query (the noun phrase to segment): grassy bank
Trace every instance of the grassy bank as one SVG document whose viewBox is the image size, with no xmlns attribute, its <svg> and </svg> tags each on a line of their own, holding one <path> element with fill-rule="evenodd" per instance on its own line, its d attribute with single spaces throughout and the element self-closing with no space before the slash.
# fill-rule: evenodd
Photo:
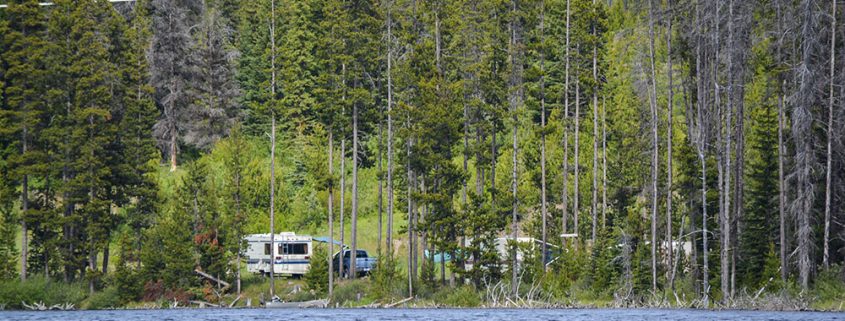
<svg viewBox="0 0 845 321">
<path fill-rule="evenodd" d="M 567 296 L 556 297 L 544 291 L 540 285 L 523 284 L 517 296 L 511 295 L 509 284 L 501 283 L 481 290 L 468 285 L 453 288 L 448 286 L 420 286 L 413 300 L 394 305 L 404 299 L 405 287 L 400 285 L 390 294 L 384 295 L 372 277 L 353 280 L 342 280 L 336 286 L 333 294 L 330 298 L 330 307 L 407 307 L 426 308 L 439 307 L 462 308 L 685 308 L 703 308 L 700 301 L 684 299 L 683 292 L 677 300 L 670 292 L 662 296 L 635 301 L 622 302 L 611 297 L 599 297 L 583 291 L 573 291 Z M 0 307 L 7 309 L 24 309 L 23 304 L 43 303 L 47 307 L 59 304 L 71 304 L 78 309 L 142 308 L 173 308 L 173 301 L 162 299 L 146 302 L 142 301 L 120 302 L 116 287 L 107 287 L 92 294 L 88 293 L 86 284 L 51 281 L 36 277 L 24 282 L 13 280 L 0 283 Z M 804 294 L 787 291 L 779 294 L 765 293 L 757 297 L 753 294 L 741 294 L 727 306 L 713 304 L 708 308 L 841 311 L 845 306 L 845 286 L 840 284 L 819 284 L 809 293 Z M 243 277 L 240 297 L 233 290 L 214 300 L 209 300 L 201 297 L 201 290 L 192 300 L 205 301 L 226 306 L 235 301 L 234 307 L 258 307 L 262 301 L 268 299 L 269 281 L 266 277 L 249 274 Z M 302 301 L 324 298 L 328 296 L 310 291 L 305 281 L 297 278 L 277 278 L 275 283 L 277 295 L 285 301 Z"/>
</svg>

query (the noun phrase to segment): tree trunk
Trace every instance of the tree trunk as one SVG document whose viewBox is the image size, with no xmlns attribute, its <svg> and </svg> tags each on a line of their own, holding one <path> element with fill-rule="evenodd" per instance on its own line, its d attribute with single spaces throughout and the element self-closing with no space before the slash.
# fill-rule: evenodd
<svg viewBox="0 0 845 321">
<path fill-rule="evenodd" d="M 580 84 L 577 69 L 574 76 L 575 80 L 575 111 L 574 116 L 575 120 L 574 139 L 574 159 L 573 163 L 574 171 L 573 202 L 573 231 L 576 236 L 580 236 L 579 224 L 580 208 L 579 209 L 580 191 L 579 185 L 580 177 L 580 102 Z"/>
<path fill-rule="evenodd" d="M 722 225 L 722 232 L 724 236 L 722 247 L 722 277 L 723 303 L 726 305 L 733 295 L 733 289 L 731 280 L 732 250 L 732 222 L 731 203 L 732 155 L 732 149 L 731 145 L 733 141 L 732 133 L 733 129 L 732 119 L 734 111 L 734 88 L 732 88 L 733 82 L 733 53 L 729 51 L 727 55 L 728 63 L 727 74 L 728 78 L 727 99 L 725 117 L 726 121 L 724 129 L 726 137 L 724 141 L 724 158 L 725 162 L 724 169 L 724 186 L 723 191 L 725 195 L 723 199 L 723 203 L 725 216 Z M 728 48 L 734 46 L 733 18 L 733 0 L 729 1 L 728 30 L 728 40 L 727 44 Z"/>
<path fill-rule="evenodd" d="M 378 190 L 377 194 L 378 200 L 377 204 L 378 220 L 377 249 L 377 253 L 382 254 L 383 228 L 383 168 L 382 164 L 383 148 L 382 150 L 383 142 L 383 126 L 380 120 L 379 123 L 378 136 L 378 157 L 377 166 L 378 174 L 377 178 L 378 182 Z"/>
<path fill-rule="evenodd" d="M 275 157 L 276 135 L 276 125 L 275 114 L 271 114 L 271 143 L 270 166 L 270 235 L 271 252 L 270 267 L 270 293 L 271 299 L 275 294 L 274 282 L 276 250 L 275 235 Z"/>
<path fill-rule="evenodd" d="M 393 135 L 392 112 L 393 103 L 392 90 L 392 50 L 391 46 L 392 42 L 392 24 L 391 7 L 388 7 L 387 16 L 387 98 L 388 102 L 387 119 L 387 192 L 387 228 L 386 243 L 387 253 L 391 258 L 393 255 L 393 243 L 392 245 L 394 199 L 393 182 Z"/>
<path fill-rule="evenodd" d="M 171 129 L 170 134 L 169 154 L 170 158 L 170 172 L 174 172 L 177 168 L 177 133 L 175 127 Z"/>
<path fill-rule="evenodd" d="M 784 113 L 785 91 L 786 80 L 784 78 L 780 84 L 778 96 L 778 188 L 779 234 L 780 246 L 779 250 L 780 258 L 780 273 L 782 282 L 787 282 L 788 275 L 787 252 L 786 225 L 786 217 L 785 206 L 786 206 L 784 161 L 784 157 L 786 153 L 783 134 L 785 124 Z M 776 14 L 778 18 L 778 34 L 783 34 L 783 25 L 781 7 L 781 1 L 776 1 Z M 782 40 L 780 40 L 777 47 L 777 54 L 778 66 L 783 64 L 781 51 L 783 47 Z M 779 80 L 781 78 L 779 73 Z"/>
<path fill-rule="evenodd" d="M 522 77 L 521 44 L 519 39 L 520 27 L 517 17 L 511 17 L 510 26 L 510 35 L 509 58 L 511 68 L 509 98 L 513 126 L 512 139 L 512 234 L 513 242 L 517 242 L 518 232 L 518 167 L 518 110 L 519 106 L 522 102 Z M 511 282 L 513 295 L 516 295 L 518 291 L 517 272 L 518 265 L 516 244 L 512 244 L 512 277 Z M 514 15 L 517 11 L 517 0 L 511 0 L 511 8 Z"/>
<path fill-rule="evenodd" d="M 340 181 L 340 192 L 339 217 L 340 237 L 339 235 L 340 243 L 340 259 L 338 269 L 340 278 L 344 279 L 344 266 L 343 261 L 345 241 L 345 227 L 344 223 L 345 209 L 345 177 L 346 173 L 345 168 L 345 155 L 346 151 L 345 146 L 345 138 L 342 138 L 341 143 L 341 152 L 340 156 L 341 158 L 340 170 L 341 174 Z"/>
<path fill-rule="evenodd" d="M 413 171 L 410 160 L 411 154 L 411 145 L 412 141 L 410 137 L 408 137 L 406 143 L 406 160 L 407 182 L 407 208 L 408 222 L 407 234 L 408 240 L 408 281 L 409 297 L 413 297 L 414 293 L 414 279 L 416 275 L 415 250 L 414 238 L 415 228 L 416 230 L 415 221 L 413 195 L 414 178 Z M 410 118 L 408 115 L 406 126 L 410 130 Z"/>
<path fill-rule="evenodd" d="M 823 247 L 823 267 L 829 268 L 829 251 L 830 227 L 832 178 L 831 180 L 832 162 L 832 142 L 834 135 L 834 90 L 835 68 L 836 20 L 836 1 L 831 1 L 831 18 L 831 41 L 830 66 L 828 119 L 827 128 L 828 132 L 827 137 L 826 166 L 825 205 L 824 224 Z"/>
<path fill-rule="evenodd" d="M 271 110 L 271 144 L 270 167 L 270 240 L 271 246 L 270 257 L 270 295 L 271 299 L 275 296 L 274 277 L 275 271 L 274 267 L 276 247 L 275 242 L 275 152 L 276 122 L 275 113 Z M 270 32 L 271 54 L 271 99 L 276 100 L 276 77 L 275 60 L 276 56 L 275 37 L 275 0 L 271 0 L 271 21 Z"/>
<path fill-rule="evenodd" d="M 541 4 L 540 29 L 542 46 L 540 56 L 540 94 L 541 116 L 541 205 L 542 227 L 541 236 L 542 240 L 541 249 L 541 261 L 544 266 L 544 271 L 547 260 L 547 218 L 548 214 L 547 209 L 547 205 L 546 166 L 546 118 L 545 95 L 545 38 L 544 29 L 545 7 L 545 1 L 541 0 Z"/>
<path fill-rule="evenodd" d="M 651 235 L 652 287 L 653 295 L 657 295 L 657 229 L 658 191 L 657 182 L 658 160 L 658 131 L 657 100 L 655 57 L 655 32 L 654 28 L 655 10 L 653 0 L 649 0 L 649 40 L 650 42 L 649 47 L 651 71 L 651 76 L 650 83 L 651 87 L 650 100 L 652 143 L 651 178 L 651 196 L 652 200 L 651 211 Z"/>
<path fill-rule="evenodd" d="M 563 144 L 563 154 L 562 175 L 563 183 L 561 196 L 562 210 L 562 234 L 567 234 L 568 208 L 568 197 L 569 155 L 569 92 L 570 78 L 569 76 L 570 68 L 570 4 L 571 0 L 566 0 L 566 37 L 565 44 L 565 81 L 563 94 L 564 98 L 564 113 L 562 118 Z M 565 246 L 565 238 L 561 238 L 561 244 Z"/>
<path fill-rule="evenodd" d="M 606 100 L 603 96 L 602 109 L 602 228 L 605 229 L 607 222 L 607 139 L 606 116 Z"/>
<path fill-rule="evenodd" d="M 338 269 L 339 269 L 339 276 L 342 280 L 344 277 L 344 265 L 345 229 L 344 219 L 345 213 L 345 188 L 346 190 L 345 179 L 346 172 L 345 170 L 346 154 L 345 141 L 346 137 L 344 136 L 341 140 L 341 160 L 340 169 L 341 173 L 340 184 L 340 206 L 339 210 L 340 242 L 340 257 Z M 346 111 L 346 92 L 344 88 L 342 95 L 342 111 L 344 115 Z M 342 79 L 341 81 L 343 87 L 346 83 L 345 75 L 346 71 L 346 67 L 345 63 L 342 63 Z"/>
<path fill-rule="evenodd" d="M 328 292 L 330 298 L 333 294 L 334 280 L 334 264 L 333 260 L 334 248 L 334 233 L 333 210 L 333 200 L 334 196 L 333 191 L 334 186 L 333 167 L 333 132 L 330 128 L 328 135 L 328 171 L 331 182 L 328 188 L 327 206 L 328 216 L 329 240 L 328 249 L 329 247 L 328 256 Z"/>
<path fill-rule="evenodd" d="M 22 178 L 21 205 L 22 203 L 21 226 L 21 264 L 20 277 L 23 282 L 27 279 L 28 242 L 28 230 L 26 220 L 29 205 L 28 190 L 28 175 L 24 174 Z M 22 154 L 26 154 L 27 150 L 27 128 L 23 127 L 22 148 Z"/>
<path fill-rule="evenodd" d="M 814 11 L 819 5 L 813 0 L 803 0 L 800 5 L 802 13 L 801 38 L 802 36 L 800 71 L 796 76 L 799 80 L 792 120 L 792 132 L 795 149 L 795 159 L 794 170 L 796 193 L 793 207 L 797 221 L 797 227 L 799 282 L 803 290 L 809 290 L 810 276 L 813 269 L 813 262 L 810 255 L 813 247 L 813 239 L 811 222 L 812 208 L 815 201 L 815 193 L 814 180 L 812 176 L 813 167 L 816 162 L 815 151 L 812 134 L 813 118 L 812 109 L 815 103 L 816 87 L 814 81 L 817 75 L 815 71 L 818 30 L 814 28 L 818 13 Z"/>
<path fill-rule="evenodd" d="M 598 78 L 597 55 L 597 31 L 595 24 L 598 22 L 593 22 L 594 26 L 592 28 L 593 41 L 596 41 L 593 45 L 592 56 L 593 90 L 592 89 L 593 113 L 593 137 L 592 192 L 591 210 L 592 220 L 591 240 L 595 245 L 597 230 L 597 210 L 598 196 L 597 192 L 598 188 L 598 183 L 597 179 L 598 173 Z M 593 0 L 593 9 L 595 12 L 596 0 Z"/>
<path fill-rule="evenodd" d="M 668 13 L 667 18 L 667 66 L 668 88 L 667 111 L 667 127 L 666 131 L 667 141 L 667 157 L 666 212 L 666 239 L 669 246 L 669 253 L 668 257 L 669 269 L 669 287 L 674 290 L 674 279 L 675 263 L 673 259 L 673 255 L 675 248 L 672 237 L 672 207 L 673 195 L 672 191 L 673 177 L 672 157 L 673 137 L 673 101 L 674 97 L 673 84 L 672 49 L 671 45 L 672 33 L 672 0 L 667 0 Z"/>
<path fill-rule="evenodd" d="M 348 274 L 350 278 L 355 279 L 357 276 L 356 259 L 357 261 L 357 227 L 358 205 L 358 151 L 359 147 L 358 136 L 358 104 L 357 102 L 353 104 L 353 132 L 352 171 L 352 205 L 350 237 L 351 237 L 350 261 Z"/>
</svg>

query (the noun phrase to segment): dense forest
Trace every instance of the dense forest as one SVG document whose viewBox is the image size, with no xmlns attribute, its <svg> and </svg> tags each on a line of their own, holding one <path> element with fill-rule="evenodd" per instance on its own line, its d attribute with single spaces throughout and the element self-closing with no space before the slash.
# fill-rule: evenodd
<svg viewBox="0 0 845 321">
<path fill-rule="evenodd" d="M 379 255 L 379 270 L 370 277 L 372 292 L 394 297 L 421 296 L 437 289 L 502 287 L 511 295 L 541 290 L 550 300 L 693 301 L 694 306 L 730 305 L 744 298 L 772 295 L 801 297 L 831 287 L 840 300 L 845 292 L 845 77 L 845 2 L 826 0 L 166 0 L 108 1 L 98 0 L 0 1 L 0 228 L 0 280 L 20 287 L 34 280 L 83 285 L 90 293 L 113 288 L 124 302 L 182 297 L 214 288 L 195 269 L 241 286 L 245 234 L 289 231 L 331 236 L 354 249 L 364 248 Z M 326 273 L 327 251 L 321 249 L 323 275 L 307 275 L 311 289 L 326 294 L 354 281 Z M 494 247 L 499 237 L 532 237 L 538 240 L 518 264 L 514 241 L 508 258 L 500 258 Z M 452 259 L 444 264 L 426 253 L 447 253 Z"/>
</svg>

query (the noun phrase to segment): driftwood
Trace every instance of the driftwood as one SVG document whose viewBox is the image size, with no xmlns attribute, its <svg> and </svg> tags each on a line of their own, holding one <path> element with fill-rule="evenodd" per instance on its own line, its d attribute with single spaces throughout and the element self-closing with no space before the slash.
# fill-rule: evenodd
<svg viewBox="0 0 845 321">
<path fill-rule="evenodd" d="M 207 302 L 198 300 L 192 300 L 188 302 L 192 303 L 190 304 L 195 304 L 199 305 L 200 308 L 204 308 L 207 306 L 216 307 L 220 307 L 220 305 Z"/>
<path fill-rule="evenodd" d="M 52 310 L 60 310 L 64 311 L 69 310 L 75 310 L 75 305 L 71 303 L 57 304 L 50 306 L 45 305 L 42 301 L 36 302 L 31 303 L 33 304 L 28 304 L 22 301 L 21 303 L 23 307 L 29 310 L 43 311 Z M 5 305 L 2 307 L 5 308 Z"/>
<path fill-rule="evenodd" d="M 231 308 L 240 300 L 242 296 L 240 295 L 239 295 L 227 306 L 230 308 Z"/>
<path fill-rule="evenodd" d="M 406 298 L 394 303 L 388 304 L 383 307 L 387 308 L 392 308 L 403 304 L 407 302 L 408 302 L 414 298 L 413 296 Z"/>
</svg>

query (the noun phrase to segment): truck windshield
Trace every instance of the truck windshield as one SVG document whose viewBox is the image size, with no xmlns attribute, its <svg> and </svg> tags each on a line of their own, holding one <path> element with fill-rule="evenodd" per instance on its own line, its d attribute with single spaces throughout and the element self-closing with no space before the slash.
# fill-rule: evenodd
<svg viewBox="0 0 845 321">
<path fill-rule="evenodd" d="M 366 251 L 364 250 L 357 250 L 356 253 L 356 258 L 367 258 L 368 256 Z M 344 252 L 344 258 L 349 258 L 351 255 L 351 251 L 347 250 L 345 251 Z"/>
</svg>

